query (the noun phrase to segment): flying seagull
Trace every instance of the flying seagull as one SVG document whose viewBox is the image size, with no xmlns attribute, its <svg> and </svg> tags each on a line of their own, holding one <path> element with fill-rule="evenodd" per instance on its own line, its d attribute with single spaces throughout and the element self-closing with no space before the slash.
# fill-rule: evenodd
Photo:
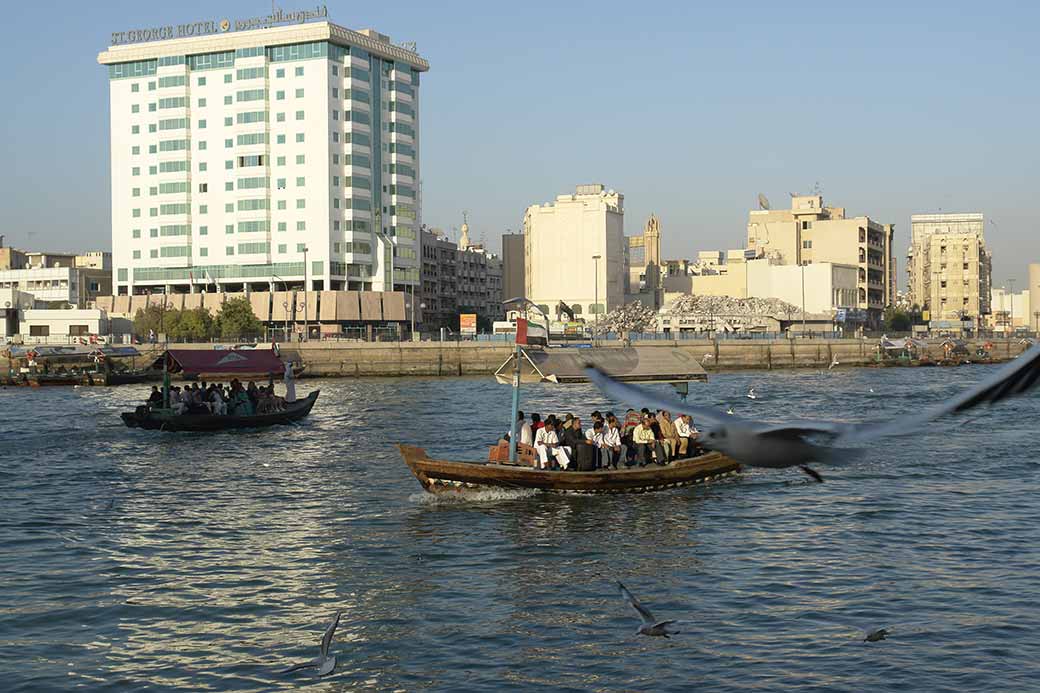
<svg viewBox="0 0 1040 693">
<path fill-rule="evenodd" d="M 585 368 L 586 376 L 608 397 L 636 408 L 663 409 L 688 414 L 703 427 L 699 442 L 704 447 L 718 451 L 747 466 L 773 468 L 797 467 L 817 481 L 823 481 L 819 474 L 806 465 L 810 462 L 837 463 L 850 458 L 848 446 L 877 441 L 881 437 L 917 434 L 924 424 L 948 415 L 965 412 L 983 404 L 994 404 L 1032 390 L 1040 380 L 1040 344 L 998 369 L 984 381 L 941 404 L 888 421 L 858 424 L 837 422 L 795 421 L 784 423 L 766 423 L 740 417 L 708 407 L 690 405 L 644 387 L 615 381 L 594 367 Z"/>
<path fill-rule="evenodd" d="M 828 368 L 828 370 L 830 370 L 839 365 L 840 365 L 840 363 L 836 356 L 834 356 Z"/>
<path fill-rule="evenodd" d="M 281 673 L 285 674 L 307 668 L 317 668 L 319 677 L 332 673 L 336 666 L 337 661 L 334 655 L 329 656 L 329 650 L 334 634 L 339 622 L 341 612 L 337 611 L 334 616 L 333 620 L 326 629 L 322 638 L 320 645 L 320 656 L 311 661 L 295 665 L 285 670 Z"/>
<path fill-rule="evenodd" d="M 678 621 L 673 620 L 657 621 L 651 612 L 639 602 L 621 582 L 616 581 L 621 595 L 639 614 L 641 621 L 640 627 L 636 630 L 636 635 L 642 635 L 668 638 L 673 634 L 679 634 L 680 631 L 674 628 Z"/>
</svg>

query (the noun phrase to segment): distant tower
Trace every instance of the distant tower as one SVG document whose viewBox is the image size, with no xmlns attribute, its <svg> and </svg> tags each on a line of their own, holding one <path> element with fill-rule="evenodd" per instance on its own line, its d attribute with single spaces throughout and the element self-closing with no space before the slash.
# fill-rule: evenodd
<svg viewBox="0 0 1040 693">
<path fill-rule="evenodd" d="M 461 233 L 458 244 L 460 249 L 466 249 L 470 247 L 468 219 L 468 212 L 463 210 L 463 215 L 464 221 L 461 227 Z"/>
<path fill-rule="evenodd" d="M 661 263 L 660 246 L 660 221 L 652 212 L 644 228 L 644 235 L 645 261 L 647 265 L 652 264 L 659 267 Z"/>
</svg>

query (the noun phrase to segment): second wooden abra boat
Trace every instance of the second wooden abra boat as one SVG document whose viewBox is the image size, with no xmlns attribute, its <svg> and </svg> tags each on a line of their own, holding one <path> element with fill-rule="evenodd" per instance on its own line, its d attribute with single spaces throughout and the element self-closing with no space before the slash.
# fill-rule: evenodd
<svg viewBox="0 0 1040 693">
<path fill-rule="evenodd" d="M 489 462 L 471 462 L 431 459 L 423 448 L 399 443 L 398 448 L 404 460 L 424 489 L 431 493 L 448 493 L 490 487 L 514 489 L 535 489 L 554 492 L 591 493 L 636 493 L 663 490 L 685 486 L 725 477 L 740 471 L 740 464 L 718 452 L 709 452 L 698 457 L 676 460 L 665 466 L 655 465 L 614 470 L 602 470 L 585 472 L 544 470 L 529 466 Z"/>
</svg>

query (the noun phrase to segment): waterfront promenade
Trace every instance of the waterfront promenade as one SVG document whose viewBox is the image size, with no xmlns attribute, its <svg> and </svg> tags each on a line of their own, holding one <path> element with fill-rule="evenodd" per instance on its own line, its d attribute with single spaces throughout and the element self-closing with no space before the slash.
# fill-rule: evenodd
<svg viewBox="0 0 1040 693">
<path fill-rule="evenodd" d="M 326 377 L 489 376 L 512 354 L 513 346 L 510 342 L 380 342 L 316 341 L 299 344 L 279 344 L 282 357 L 303 363 L 306 367 L 306 375 Z M 632 346 L 642 349 L 670 349 L 678 352 L 679 358 L 695 360 L 710 372 L 758 369 L 827 368 L 836 360 L 840 367 L 877 365 L 877 340 L 827 339 L 731 340 L 661 340 L 632 342 Z M 1028 348 L 1028 344 L 1017 340 L 981 338 L 967 341 L 969 353 L 973 355 L 978 347 L 991 344 L 990 354 L 993 361 L 1009 360 Z M 929 340 L 925 355 L 936 361 L 943 358 L 942 339 Z M 213 344 L 171 344 L 175 348 L 211 349 Z M 604 348 L 621 348 L 625 346 L 621 341 L 602 341 L 597 345 Z M 146 354 L 158 353 L 158 348 L 147 345 L 139 347 Z"/>
</svg>

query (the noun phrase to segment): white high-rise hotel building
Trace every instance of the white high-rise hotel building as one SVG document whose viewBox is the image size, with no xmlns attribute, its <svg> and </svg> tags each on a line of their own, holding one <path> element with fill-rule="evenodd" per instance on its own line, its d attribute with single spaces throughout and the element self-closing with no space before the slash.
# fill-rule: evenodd
<svg viewBox="0 0 1040 693">
<path fill-rule="evenodd" d="M 387 37 L 370 30 L 355 32 L 326 21 L 232 32 L 229 23 L 209 23 L 223 33 L 109 47 L 97 57 L 110 76 L 113 287 L 115 293 L 215 291 L 263 290 L 308 284 L 308 289 L 399 290 L 418 284 L 419 170 L 419 74 L 430 66 L 412 50 L 391 44 Z"/>
</svg>

